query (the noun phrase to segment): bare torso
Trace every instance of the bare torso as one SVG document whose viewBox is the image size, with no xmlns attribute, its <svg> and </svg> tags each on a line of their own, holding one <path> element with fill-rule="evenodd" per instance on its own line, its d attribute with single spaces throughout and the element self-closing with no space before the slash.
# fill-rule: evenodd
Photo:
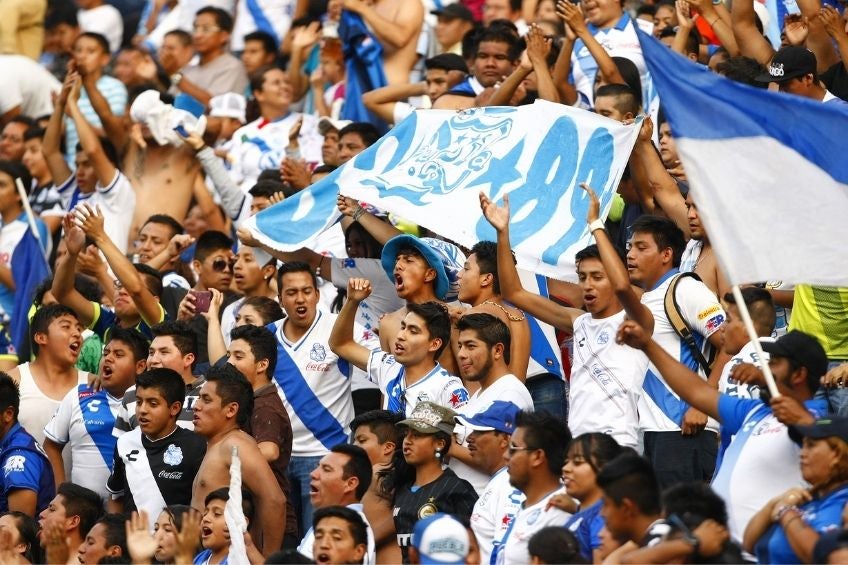
<svg viewBox="0 0 848 565">
<path fill-rule="evenodd" d="M 202 463 L 194 480 L 192 490 L 192 507 L 201 511 L 204 507 L 204 500 L 209 493 L 221 487 L 229 487 L 230 477 L 229 471 L 232 455 L 232 449 L 234 445 L 241 448 L 249 443 L 255 447 L 255 439 L 239 429 L 233 429 L 214 444 L 210 442 Z"/>
<path fill-rule="evenodd" d="M 395 48 L 383 42 L 384 53 L 383 57 L 385 73 L 389 84 L 397 84 L 408 83 L 410 73 L 417 61 L 419 56 L 417 50 L 421 26 L 419 25 L 416 32 L 410 41 L 400 48 Z M 410 9 L 409 3 L 404 0 L 380 0 L 372 6 L 378 14 L 389 21 L 396 22 L 402 17 L 401 11 Z"/>
</svg>

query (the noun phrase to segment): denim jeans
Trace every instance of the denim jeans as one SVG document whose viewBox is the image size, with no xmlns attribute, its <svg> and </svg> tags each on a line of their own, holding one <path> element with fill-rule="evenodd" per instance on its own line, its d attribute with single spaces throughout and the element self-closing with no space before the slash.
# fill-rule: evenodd
<svg viewBox="0 0 848 565">
<path fill-rule="evenodd" d="M 848 388 L 827 388 L 821 385 L 816 392 L 814 398 L 817 400 L 825 400 L 828 405 L 828 411 L 830 415 L 842 417 L 848 416 Z M 834 360 L 829 362 L 828 367 L 828 371 L 847 362 L 843 360 Z"/>
<path fill-rule="evenodd" d="M 312 526 L 312 519 L 313 511 L 310 494 L 310 474 L 319 464 L 321 457 L 317 456 L 306 457 L 292 456 L 289 463 L 287 473 L 290 484 L 290 490 L 295 512 L 298 519 L 298 532 L 307 532 Z"/>
<path fill-rule="evenodd" d="M 526 385 L 534 404 L 535 411 L 546 411 L 558 418 L 567 423 L 568 410 L 568 382 L 557 376 L 549 373 L 532 377 L 526 380 Z"/>
</svg>

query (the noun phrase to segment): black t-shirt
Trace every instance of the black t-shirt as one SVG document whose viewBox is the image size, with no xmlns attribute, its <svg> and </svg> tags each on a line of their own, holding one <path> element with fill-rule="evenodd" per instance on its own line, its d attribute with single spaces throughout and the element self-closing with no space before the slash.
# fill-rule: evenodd
<svg viewBox="0 0 848 565">
<path fill-rule="evenodd" d="M 839 61 L 822 73 L 820 77 L 822 81 L 830 92 L 841 99 L 848 101 L 848 73 L 842 61 Z"/>
<path fill-rule="evenodd" d="M 395 494 L 393 511 L 398 543 L 401 548 L 404 563 L 408 563 L 408 548 L 415 525 L 418 520 L 440 512 L 469 518 L 472 512 L 478 496 L 472 485 L 467 481 L 458 477 L 451 469 L 446 469 L 442 475 L 434 481 L 418 488 L 413 492 L 412 485 L 405 485 L 398 488 Z"/>
<path fill-rule="evenodd" d="M 147 510 L 153 521 L 162 509 L 155 506 L 178 504 L 190 505 L 192 496 L 192 485 L 206 452 L 207 443 L 205 439 L 192 431 L 177 426 L 173 433 L 156 441 L 150 440 L 137 428 L 121 436 L 116 444 L 113 470 L 107 482 L 107 490 L 117 497 L 123 496 L 126 514 L 139 508 Z"/>
</svg>

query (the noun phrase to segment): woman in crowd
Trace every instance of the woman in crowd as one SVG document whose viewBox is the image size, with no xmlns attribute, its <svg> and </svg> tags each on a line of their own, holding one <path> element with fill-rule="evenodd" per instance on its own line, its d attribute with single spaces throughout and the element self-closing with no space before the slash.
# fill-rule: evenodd
<svg viewBox="0 0 848 565">
<path fill-rule="evenodd" d="M 811 563 L 813 559 L 813 550 L 822 533 L 842 526 L 842 511 L 848 501 L 848 418 L 819 419 L 814 425 L 790 427 L 790 437 L 801 443 L 800 464 L 803 479 L 810 484 L 809 488 L 795 487 L 768 502 L 751 520 L 746 528 L 743 543 L 745 550 L 756 553 L 759 563 Z"/>
<path fill-rule="evenodd" d="M 21 512 L 15 511 L 9 511 L 0 516 L 0 560 L 4 563 L 42 563 L 44 560 L 38 538 L 39 524 L 31 517 Z M 7 538 L 3 532 L 8 532 Z"/>
</svg>

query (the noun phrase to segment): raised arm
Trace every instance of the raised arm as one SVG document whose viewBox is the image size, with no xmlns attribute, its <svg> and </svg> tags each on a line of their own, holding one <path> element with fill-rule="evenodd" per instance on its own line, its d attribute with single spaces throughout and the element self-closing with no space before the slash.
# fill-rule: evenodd
<svg viewBox="0 0 848 565">
<path fill-rule="evenodd" d="M 734 0 L 731 7 L 732 29 L 738 45 L 741 55 L 753 58 L 763 65 L 768 64 L 774 53 L 774 49 L 767 39 L 758 30 L 755 22 L 757 17 L 753 5 L 754 0 Z"/>
<path fill-rule="evenodd" d="M 698 410 L 720 421 L 718 406 L 721 395 L 718 390 L 709 385 L 698 375 L 674 359 L 651 338 L 649 332 L 633 320 L 626 320 L 621 326 L 617 334 L 617 341 L 633 348 L 643 350 L 648 358 L 656 367 L 669 387 L 686 402 Z"/>
<path fill-rule="evenodd" d="M 403 4 L 403 8 L 399 10 L 395 20 L 389 20 L 377 12 L 373 7 L 361 0 L 343 0 L 343 8 L 354 13 L 358 13 L 368 25 L 380 43 L 395 50 L 399 50 L 411 42 L 416 41 L 421 30 L 424 14 L 423 4 L 419 2 L 408 2 Z"/>
<path fill-rule="evenodd" d="M 501 294 L 506 300 L 542 321 L 560 329 L 572 331 L 574 320 L 585 312 L 578 309 L 565 307 L 539 295 L 528 291 L 522 286 L 510 247 L 509 234 L 509 200 L 507 194 L 503 196 L 504 205 L 500 208 L 481 191 L 480 200 L 483 213 L 489 223 L 497 230 L 497 247 L 498 279 L 500 284 Z"/>
<path fill-rule="evenodd" d="M 367 109 L 388 123 L 394 123 L 394 108 L 396 103 L 404 100 L 410 97 L 427 95 L 427 90 L 426 83 L 420 82 L 411 84 L 400 83 L 387 86 L 366 92 L 362 96 L 362 101 L 365 105 Z"/>
<path fill-rule="evenodd" d="M 320 23 L 316 22 L 312 22 L 305 26 L 296 28 L 292 33 L 291 56 L 287 70 L 288 79 L 292 89 L 294 100 L 298 100 L 306 94 L 309 87 L 309 78 L 303 70 L 303 66 L 311 50 L 321 39 Z"/>
<path fill-rule="evenodd" d="M 58 302 L 67 306 L 74 310 L 79 318 L 82 325 L 87 327 L 91 325 L 95 314 L 95 309 L 91 302 L 76 290 L 74 286 L 74 267 L 78 257 L 85 243 L 85 233 L 73 223 L 73 215 L 68 213 L 63 220 L 64 234 L 64 240 L 66 244 L 67 254 L 63 257 L 57 260 L 51 291 Z"/>
<path fill-rule="evenodd" d="M 360 206 L 360 203 L 351 198 L 339 195 L 337 201 L 337 205 L 341 213 L 355 221 L 359 222 L 362 227 L 372 235 L 381 245 L 385 245 L 392 238 L 403 233 L 398 229 L 389 223 L 381 220 Z"/>
<path fill-rule="evenodd" d="M 356 342 L 354 338 L 354 325 L 356 312 L 360 303 L 368 297 L 372 291 L 371 283 L 366 279 L 352 278 L 348 280 L 347 300 L 340 311 L 330 335 L 329 343 L 331 350 L 339 356 L 360 369 L 367 371 L 368 361 L 370 357 L 370 350 Z"/>
<path fill-rule="evenodd" d="M 798 0 L 797 3 L 809 31 L 805 46 L 816 55 L 817 63 L 817 71 L 821 73 L 840 61 L 840 57 L 822 20 L 818 17 L 822 9 L 822 2 L 818 0 Z M 843 22 L 843 33 L 844 31 L 844 20 Z"/>
<path fill-rule="evenodd" d="M 546 38 L 541 27 L 533 24 L 525 37 L 527 41 L 527 53 L 536 76 L 537 84 L 537 93 L 539 98 L 558 103 L 560 99 L 559 93 L 553 81 L 547 60 L 551 49 L 551 40 Z"/>
<path fill-rule="evenodd" d="M 203 170 L 212 181 L 213 186 L 220 198 L 227 215 L 232 219 L 238 218 L 243 207 L 246 194 L 238 187 L 224 167 L 219 157 L 215 154 L 213 149 L 205 145 L 202 138 L 192 131 L 187 137 L 183 137 L 183 141 L 195 152 Z"/>
<path fill-rule="evenodd" d="M 257 520 L 262 533 L 262 552 L 266 557 L 281 547 L 285 530 L 286 514 L 284 510 L 286 502 L 286 498 L 272 472 L 269 465 L 255 443 L 249 444 L 246 440 L 240 448 L 239 453 L 242 464 L 242 476 L 245 486 L 255 495 Z"/>
<path fill-rule="evenodd" d="M 94 129 L 84 117 L 77 103 L 79 96 L 81 84 L 80 79 L 76 79 L 67 103 L 68 112 L 76 126 L 82 148 L 86 153 L 92 164 L 100 186 L 107 186 L 114 180 L 117 170 L 115 166 L 106 155 Z"/>
<path fill-rule="evenodd" d="M 82 83 L 85 89 L 92 107 L 100 119 L 103 126 L 104 133 L 118 149 L 123 149 L 129 140 L 128 131 L 122 118 L 117 116 L 113 113 L 109 103 L 97 87 L 97 78 L 92 74 L 87 74 L 82 76 Z"/>
<path fill-rule="evenodd" d="M 736 56 L 740 54 L 739 48 L 733 32 L 731 16 L 724 3 L 715 4 L 710 0 L 690 0 L 686 3 L 691 7 L 696 8 L 701 17 L 703 17 L 715 33 L 721 44 L 728 52 L 732 56 Z M 685 0 L 678 0 L 678 21 L 680 21 L 680 10 L 688 11 L 682 5 Z"/>
<path fill-rule="evenodd" d="M 560 100 L 563 104 L 572 105 L 577 101 L 578 97 L 575 86 L 569 80 L 569 76 L 571 72 L 571 58 L 573 51 L 576 36 L 572 30 L 566 25 L 561 48 L 554 65 L 552 73 L 552 79 L 557 87 L 560 96 Z"/>
<path fill-rule="evenodd" d="M 615 293 L 625 310 L 628 317 L 635 320 L 642 326 L 652 332 L 654 327 L 654 319 L 652 313 L 641 301 L 633 289 L 627 270 L 615 249 L 599 218 L 599 201 L 595 193 L 587 184 L 583 183 L 581 187 L 587 192 L 590 200 L 589 210 L 587 214 L 587 222 L 598 247 L 602 263 Z"/>
<path fill-rule="evenodd" d="M 840 15 L 838 11 L 831 6 L 824 6 L 817 17 L 818 17 L 827 33 L 836 43 L 839 53 L 841 61 L 845 69 L 848 70 L 848 33 L 846 33 L 846 21 Z M 825 70 L 820 65 L 818 69 Z"/>
<path fill-rule="evenodd" d="M 228 353 L 221 327 L 220 318 L 220 309 L 223 302 L 223 293 L 213 288 L 209 288 L 212 295 L 208 311 L 200 314 L 207 320 L 207 348 L 209 363 L 214 364 Z"/>
<path fill-rule="evenodd" d="M 76 75 L 73 70 L 73 63 L 71 62 L 61 90 L 54 104 L 54 109 L 47 126 L 42 143 L 42 152 L 55 185 L 59 186 L 65 183 L 73 174 L 60 149 L 61 140 L 63 133 L 63 124 L 66 104 L 75 80 Z"/>
<path fill-rule="evenodd" d="M 86 204 L 75 207 L 74 212 L 76 223 L 101 251 L 117 279 L 130 296 L 143 320 L 150 326 L 163 322 L 163 312 L 157 298 L 150 292 L 141 275 L 105 232 L 104 225 L 104 218 L 99 207 L 93 208 Z"/>
<path fill-rule="evenodd" d="M 585 45 L 598 66 L 598 72 L 606 83 L 615 84 L 626 84 L 626 83 L 612 58 L 587 27 L 584 16 L 579 6 L 567 0 L 558 0 L 556 11 L 559 16 L 564 22 Z"/>
</svg>

